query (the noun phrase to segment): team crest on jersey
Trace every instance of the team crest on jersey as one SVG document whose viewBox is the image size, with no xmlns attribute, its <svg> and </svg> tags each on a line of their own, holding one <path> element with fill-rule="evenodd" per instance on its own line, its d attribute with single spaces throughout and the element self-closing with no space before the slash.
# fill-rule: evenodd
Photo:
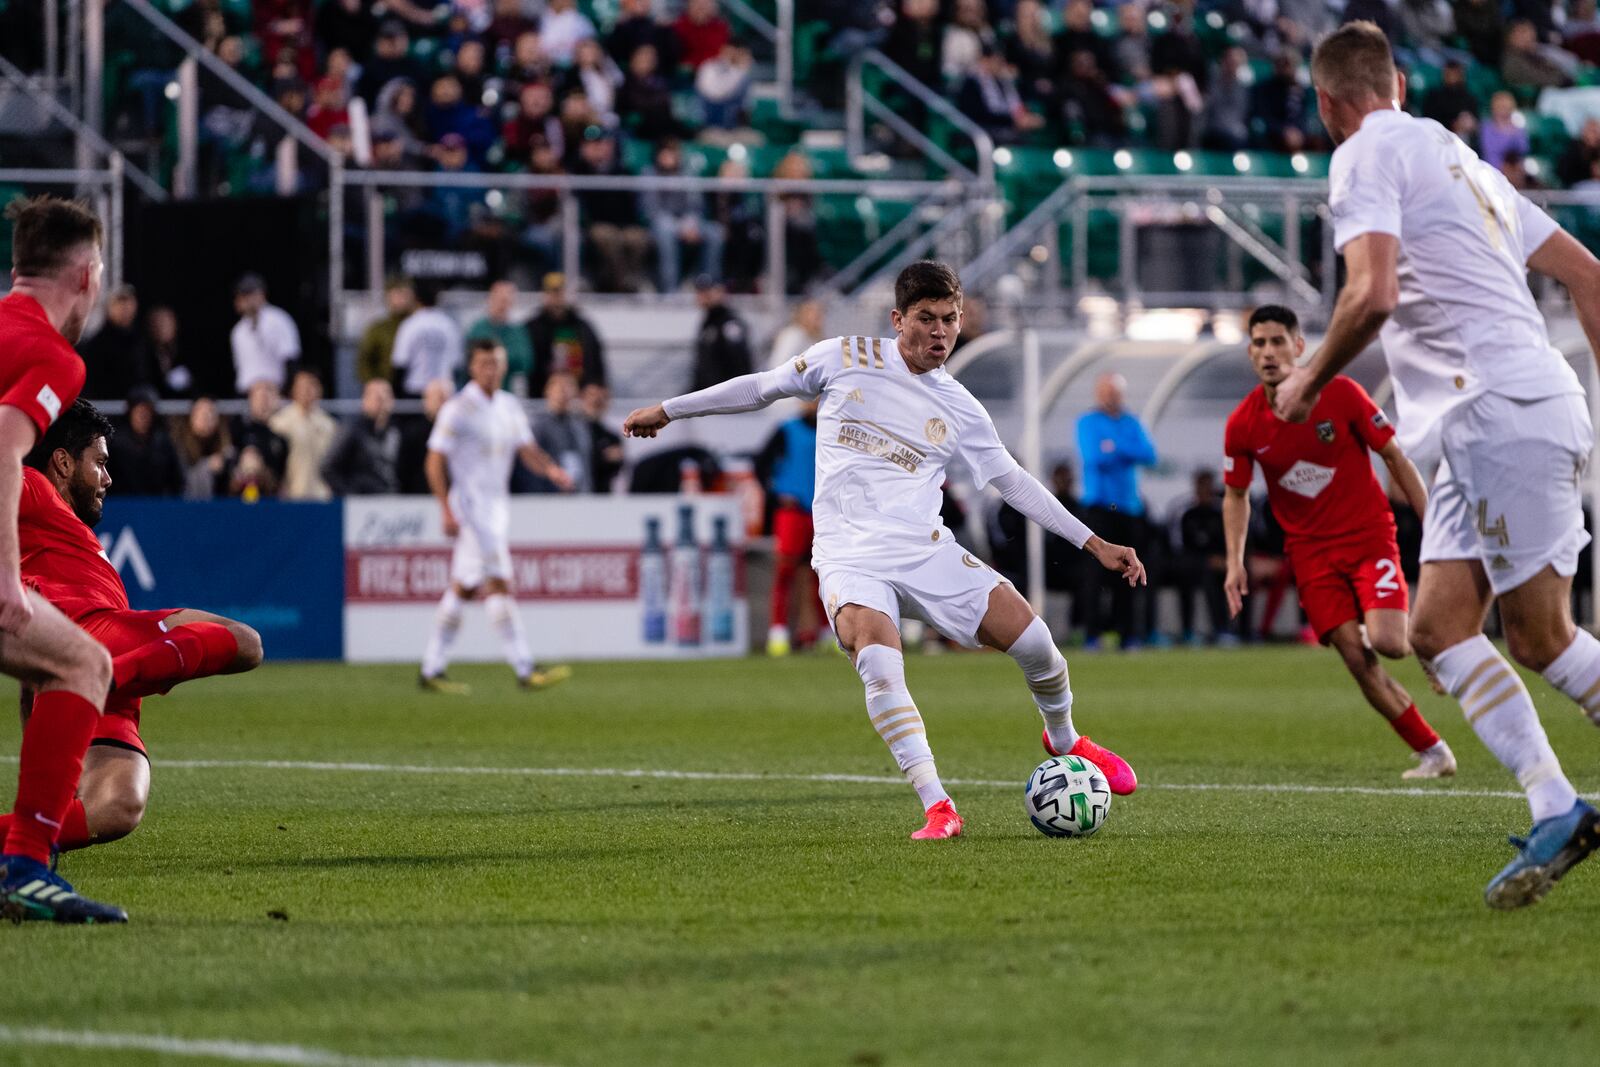
<svg viewBox="0 0 1600 1067">
<path fill-rule="evenodd" d="M 928 420 L 925 425 L 925 436 L 930 443 L 937 445 L 943 443 L 947 436 L 948 430 L 943 420 L 936 417 Z"/>
<path fill-rule="evenodd" d="M 1335 427 L 1333 421 L 1329 420 L 1325 420 L 1317 423 L 1315 428 L 1319 440 L 1326 444 L 1332 444 L 1335 439 Z"/>
<path fill-rule="evenodd" d="M 803 355 L 796 358 L 794 362 L 794 368 L 796 373 L 804 373 L 807 368 L 807 363 Z"/>
</svg>

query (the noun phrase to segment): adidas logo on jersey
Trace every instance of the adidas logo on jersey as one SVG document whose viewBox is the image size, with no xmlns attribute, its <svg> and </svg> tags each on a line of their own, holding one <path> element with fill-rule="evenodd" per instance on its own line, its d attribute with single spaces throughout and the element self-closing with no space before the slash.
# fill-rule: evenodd
<svg viewBox="0 0 1600 1067">
<path fill-rule="evenodd" d="M 860 404 L 864 404 L 864 396 L 860 388 L 855 388 L 848 393 L 846 398 L 848 401 Z"/>
</svg>

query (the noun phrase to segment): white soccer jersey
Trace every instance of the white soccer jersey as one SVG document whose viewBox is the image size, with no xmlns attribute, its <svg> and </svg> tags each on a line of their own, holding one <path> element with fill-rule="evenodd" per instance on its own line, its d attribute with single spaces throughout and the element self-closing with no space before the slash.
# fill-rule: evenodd
<svg viewBox="0 0 1600 1067">
<path fill-rule="evenodd" d="M 813 558 L 817 565 L 856 566 L 879 574 L 911 569 L 952 537 L 940 518 L 945 471 L 952 460 L 961 460 L 980 487 L 1019 466 L 1004 447 L 987 412 L 961 383 L 941 368 L 918 375 L 909 370 L 894 338 L 836 337 L 818 343 L 783 366 L 759 373 L 762 393 L 821 399 L 818 418 Z"/>
<path fill-rule="evenodd" d="M 1438 455 L 1440 424 L 1446 413 L 1488 391 L 1522 401 L 1583 391 L 1575 373 L 1552 345 L 1526 281 L 1526 261 L 1560 227 L 1439 123 L 1384 109 L 1367 115 L 1359 130 L 1334 151 L 1330 169 L 1330 201 L 1338 250 L 1365 233 L 1386 233 L 1399 238 L 1399 302 L 1380 334 L 1394 386 L 1401 446 L 1418 458 L 1431 459 Z"/>
<path fill-rule="evenodd" d="M 520 403 L 503 389 L 490 396 L 474 382 L 469 382 L 462 391 L 442 405 L 427 444 L 428 449 L 446 456 L 453 494 L 468 507 L 485 506 L 508 498 L 511 470 L 519 449 L 534 440 L 530 424 Z"/>
</svg>

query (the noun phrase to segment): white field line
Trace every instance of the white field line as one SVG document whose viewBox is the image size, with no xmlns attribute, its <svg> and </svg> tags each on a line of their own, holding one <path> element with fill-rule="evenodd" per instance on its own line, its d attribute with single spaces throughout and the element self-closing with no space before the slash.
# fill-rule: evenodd
<svg viewBox="0 0 1600 1067">
<path fill-rule="evenodd" d="M 221 1039 L 186 1039 L 160 1035 L 12 1027 L 0 1024 L 0 1043 L 82 1049 L 143 1051 L 169 1056 L 216 1059 L 236 1062 L 287 1065 L 291 1067 L 512 1067 L 516 1065 L 422 1058 L 363 1057 L 295 1045 L 255 1043 Z"/>
<path fill-rule="evenodd" d="M 829 773 L 806 774 L 698 771 L 640 768 L 511 767 L 430 765 L 282 760 L 157 760 L 155 766 L 162 769 L 249 769 L 415 775 L 605 778 L 663 780 L 750 782 L 797 782 L 904 786 L 902 777 Z M 1523 793 L 1510 790 L 1457 789 L 1446 787 L 1408 786 L 1388 787 L 1324 785 L 1289 783 L 1144 783 L 1140 789 L 1155 791 L 1231 792 L 1250 793 L 1364 795 L 1406 797 L 1521 799 Z M 947 778 L 948 785 L 1020 790 L 1023 781 Z M 17 757 L 0 757 L 0 762 L 15 763 Z"/>
</svg>

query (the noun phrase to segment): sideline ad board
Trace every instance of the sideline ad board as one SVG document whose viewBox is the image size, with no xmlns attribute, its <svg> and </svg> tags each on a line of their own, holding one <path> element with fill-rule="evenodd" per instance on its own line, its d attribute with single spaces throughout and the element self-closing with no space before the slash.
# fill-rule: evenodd
<svg viewBox="0 0 1600 1067">
<path fill-rule="evenodd" d="M 516 596 L 533 654 L 541 662 L 582 659 L 684 658 L 746 654 L 749 646 L 743 560 L 744 527 L 736 498 L 722 495 L 567 496 L 538 494 L 511 497 L 510 543 Z M 443 533 L 438 506 L 431 497 L 348 497 L 344 502 L 344 657 L 349 662 L 418 662 L 433 626 L 437 603 L 450 580 L 451 542 Z M 500 660 L 503 651 L 480 603 L 467 603 L 452 657 L 459 662 Z"/>
</svg>

